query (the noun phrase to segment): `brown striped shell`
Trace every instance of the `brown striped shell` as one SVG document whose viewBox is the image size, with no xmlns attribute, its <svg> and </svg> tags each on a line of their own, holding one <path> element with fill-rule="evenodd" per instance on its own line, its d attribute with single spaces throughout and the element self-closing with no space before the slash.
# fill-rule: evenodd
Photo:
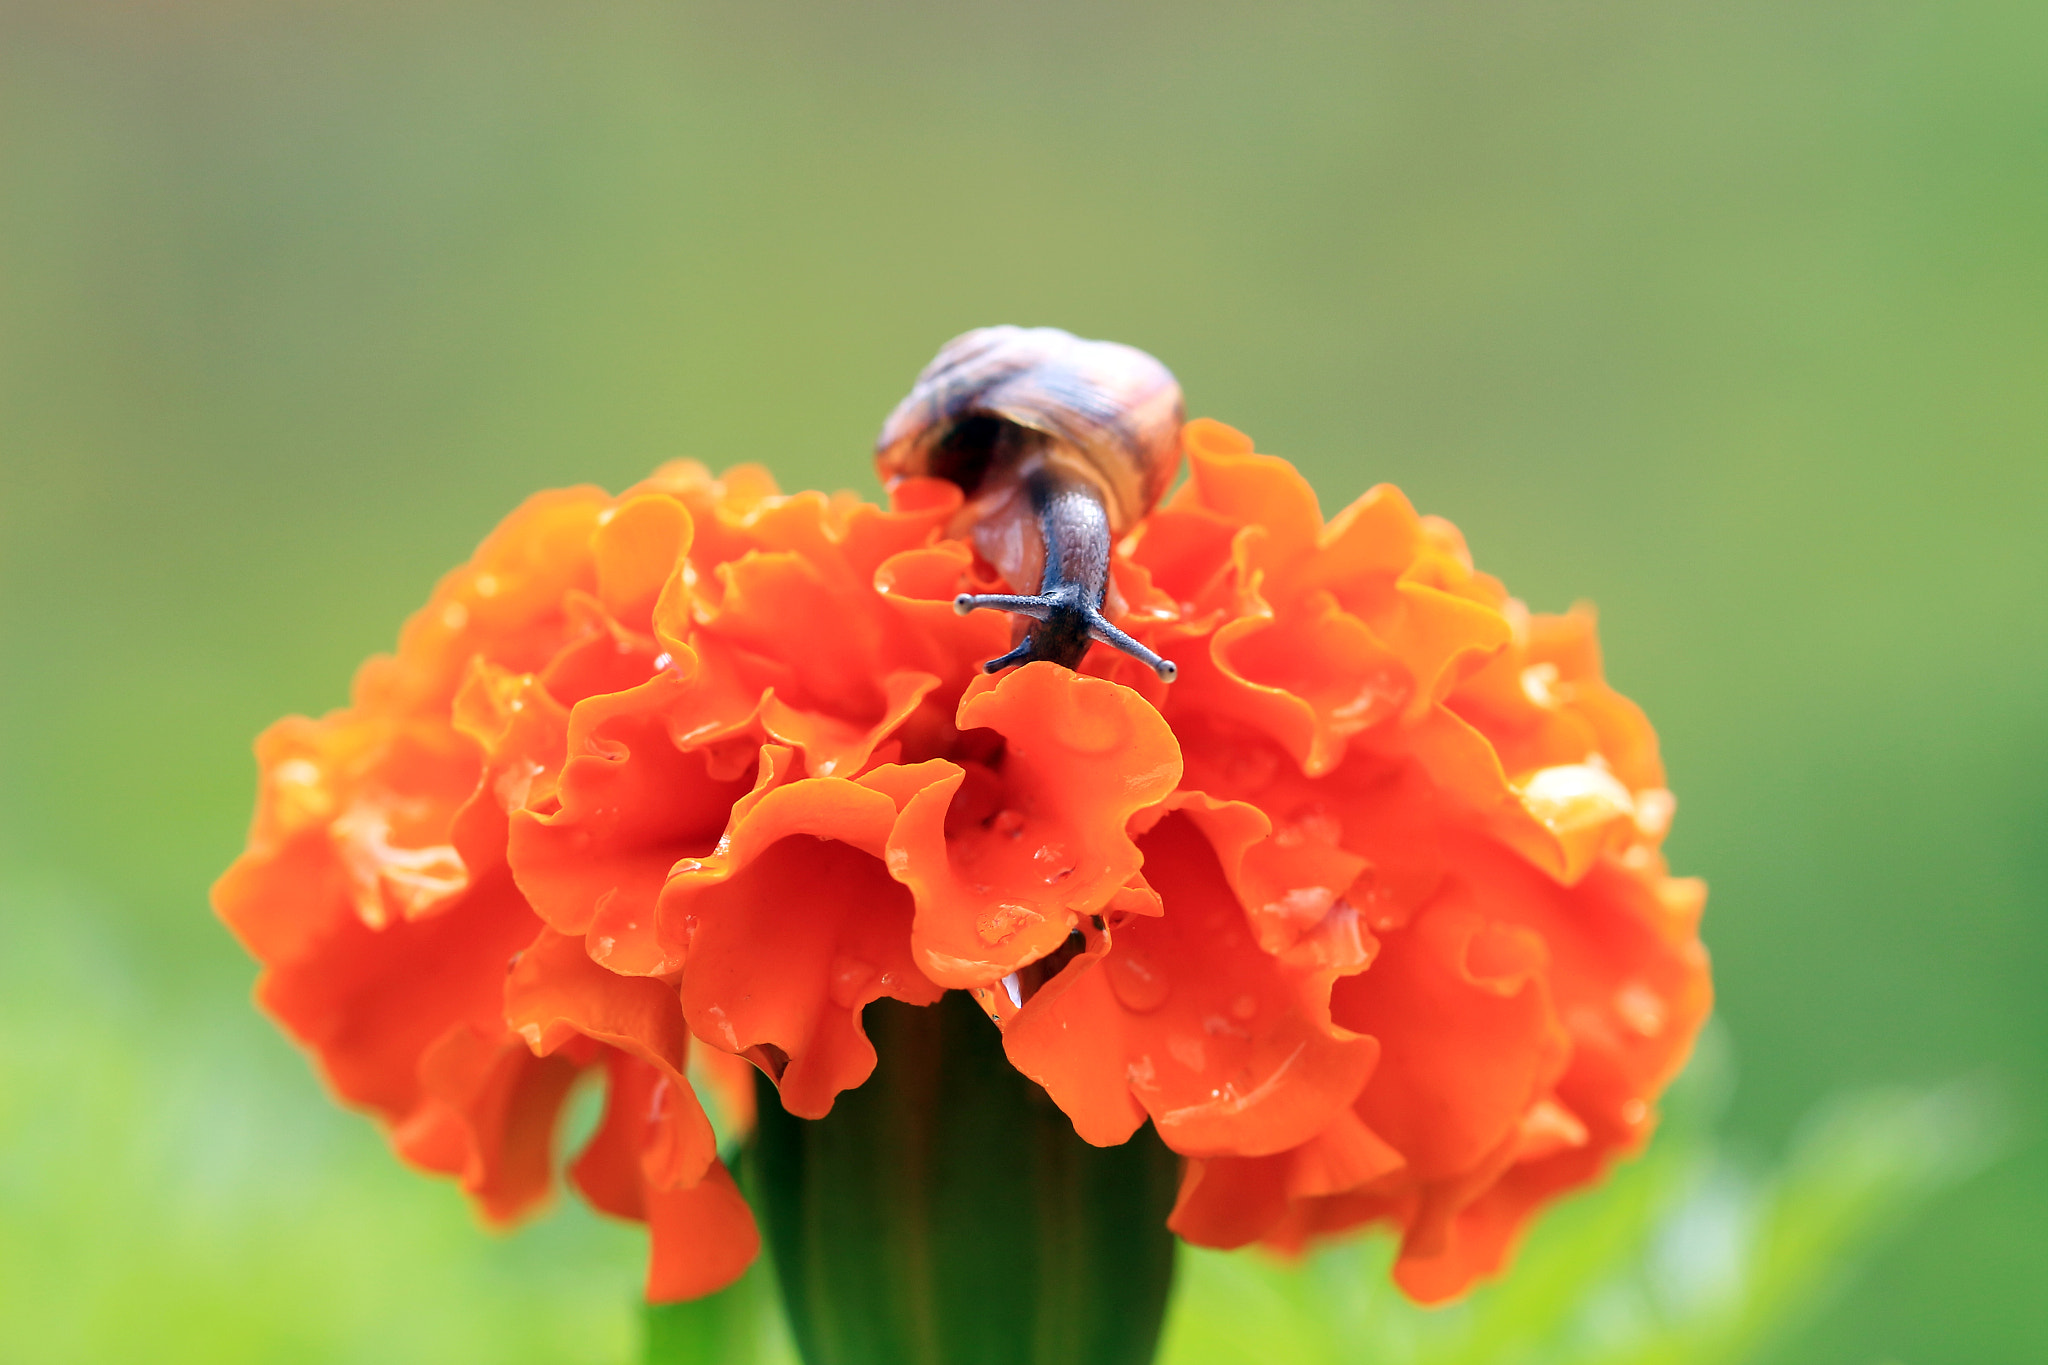
<svg viewBox="0 0 2048 1365">
<path fill-rule="evenodd" d="M 983 485 L 1012 473 L 1021 434 L 1035 455 L 1098 488 L 1114 535 L 1128 532 L 1164 495 L 1178 470 L 1184 410 L 1180 386 L 1163 364 L 1143 351 L 1117 343 L 1082 339 L 1059 329 L 998 326 L 969 331 L 944 345 L 882 427 L 876 446 L 878 471 L 886 486 L 906 477 L 944 477 L 963 486 L 971 509 L 992 504 Z"/>
</svg>

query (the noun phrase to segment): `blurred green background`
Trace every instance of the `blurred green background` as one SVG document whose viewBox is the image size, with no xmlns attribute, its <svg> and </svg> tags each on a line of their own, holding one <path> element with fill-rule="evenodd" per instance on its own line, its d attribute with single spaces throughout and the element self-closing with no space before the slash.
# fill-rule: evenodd
<svg viewBox="0 0 2048 1365">
<path fill-rule="evenodd" d="M 248 741 L 272 717 L 342 703 L 350 671 L 524 493 L 578 480 L 619 487 L 670 456 L 769 463 L 786 485 L 874 487 L 866 456 L 875 427 L 940 340 L 987 321 L 1051 323 L 1148 347 L 1180 373 L 1193 412 L 1224 418 L 1305 468 L 1332 509 L 1382 479 L 1464 528 L 1480 561 L 1539 609 L 1598 601 L 1612 677 L 1657 720 L 1681 803 L 1673 860 L 1705 878 L 1732 1087 L 1704 1165 L 1752 1191 L 1855 1167 L 1857 1131 L 1942 1148 L 1948 1090 L 1818 1130 L 1803 1119 L 1845 1087 L 1966 1081 L 2004 1106 L 2004 1145 L 1872 1250 L 1860 1279 L 1789 1318 L 1756 1359 L 1865 1365 L 2048 1360 L 2048 991 L 2048 534 L 2048 7 L 2024 0 L 1525 0 L 1287 4 L 729 0 L 584 5 L 456 0 L 0 0 L 0 1359 L 626 1360 L 638 1235 L 570 1210 L 506 1242 L 473 1231 L 454 1191 L 404 1173 L 245 1003 L 251 967 L 205 909 L 205 887 L 238 849 L 254 790 Z M 1286 1283 L 1342 1316 L 1387 1296 L 1326 1257 Z M 1595 1223 L 1656 1177 L 1658 1157 L 1559 1226 Z M 1840 1281 L 1854 1259 L 1821 1237 L 1812 1284 Z M 1243 1258 L 1190 1275 L 1266 1275 Z"/>
</svg>

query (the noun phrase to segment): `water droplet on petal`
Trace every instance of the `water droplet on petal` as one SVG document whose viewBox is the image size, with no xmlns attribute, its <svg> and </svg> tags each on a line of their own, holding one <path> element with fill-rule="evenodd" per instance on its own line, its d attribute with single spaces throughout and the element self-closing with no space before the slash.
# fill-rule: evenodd
<svg viewBox="0 0 2048 1365">
<path fill-rule="evenodd" d="M 1113 992 L 1125 1007 L 1135 1013 L 1146 1013 L 1161 1008 L 1170 994 L 1171 984 L 1163 970 L 1149 957 L 1133 949 L 1115 948 L 1108 957 L 1105 966 Z"/>
<path fill-rule="evenodd" d="M 834 1003 L 842 1009 L 854 1009 L 860 1005 L 862 992 L 876 976 L 876 969 L 869 963 L 841 954 L 834 959 L 829 978 L 829 993 Z"/>
<path fill-rule="evenodd" d="M 1632 980 L 1619 989 L 1615 999 L 1615 1011 L 1626 1026 L 1645 1038 L 1654 1038 L 1662 1032 L 1667 1021 L 1667 1012 L 1663 1000 L 1644 982 Z"/>
<path fill-rule="evenodd" d="M 995 945 L 1008 939 L 1020 930 L 1042 921 L 1043 915 L 1029 907 L 1013 904 L 998 904 L 976 917 L 976 932 L 986 944 Z"/>
<path fill-rule="evenodd" d="M 1553 709 L 1561 703 L 1557 691 L 1560 673 L 1556 663 L 1539 662 L 1523 669 L 1520 680 L 1524 693 L 1533 704 L 1548 709 Z"/>
</svg>

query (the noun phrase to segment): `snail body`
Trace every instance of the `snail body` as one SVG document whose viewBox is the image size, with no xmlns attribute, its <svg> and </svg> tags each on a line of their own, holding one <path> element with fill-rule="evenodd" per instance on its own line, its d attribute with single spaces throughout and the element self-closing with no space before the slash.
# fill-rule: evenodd
<svg viewBox="0 0 2048 1365">
<path fill-rule="evenodd" d="M 1169 682 L 1175 667 L 1107 621 L 1102 612 L 1109 588 L 1110 546 L 1156 506 L 1178 470 L 1183 406 L 1179 385 L 1164 365 L 1142 351 L 1115 343 L 1082 339 L 1057 329 L 1002 326 L 973 330 L 945 344 L 886 422 L 877 441 L 877 467 L 886 485 L 907 477 L 938 477 L 959 484 L 966 498 L 948 531 L 971 538 L 978 552 L 1021 593 L 959 596 L 956 610 L 995 609 L 1016 613 L 1030 622 L 1014 650 L 984 665 L 987 671 L 1041 658 L 1073 669 L 1096 639 L 1137 658 Z"/>
</svg>

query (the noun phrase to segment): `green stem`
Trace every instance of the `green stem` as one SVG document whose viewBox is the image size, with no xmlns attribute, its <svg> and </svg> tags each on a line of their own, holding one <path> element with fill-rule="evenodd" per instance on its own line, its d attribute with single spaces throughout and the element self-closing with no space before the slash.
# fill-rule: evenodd
<svg viewBox="0 0 2048 1365">
<path fill-rule="evenodd" d="M 1173 1272 L 1173 1243 L 1164 1223 L 1176 1190 L 1177 1160 L 1147 1127 L 1120 1148 L 1089 1147 L 1043 1092 L 1009 1066 L 997 1030 L 965 995 L 951 992 L 938 1005 L 920 1009 L 884 1000 L 864 1013 L 881 1062 L 867 1085 L 843 1094 L 823 1121 L 788 1116 L 771 1085 L 761 1082 L 759 1124 L 748 1162 L 749 1190 L 777 1266 L 793 1335 L 807 1365 L 1144 1365 L 1153 1358 Z"/>
</svg>

